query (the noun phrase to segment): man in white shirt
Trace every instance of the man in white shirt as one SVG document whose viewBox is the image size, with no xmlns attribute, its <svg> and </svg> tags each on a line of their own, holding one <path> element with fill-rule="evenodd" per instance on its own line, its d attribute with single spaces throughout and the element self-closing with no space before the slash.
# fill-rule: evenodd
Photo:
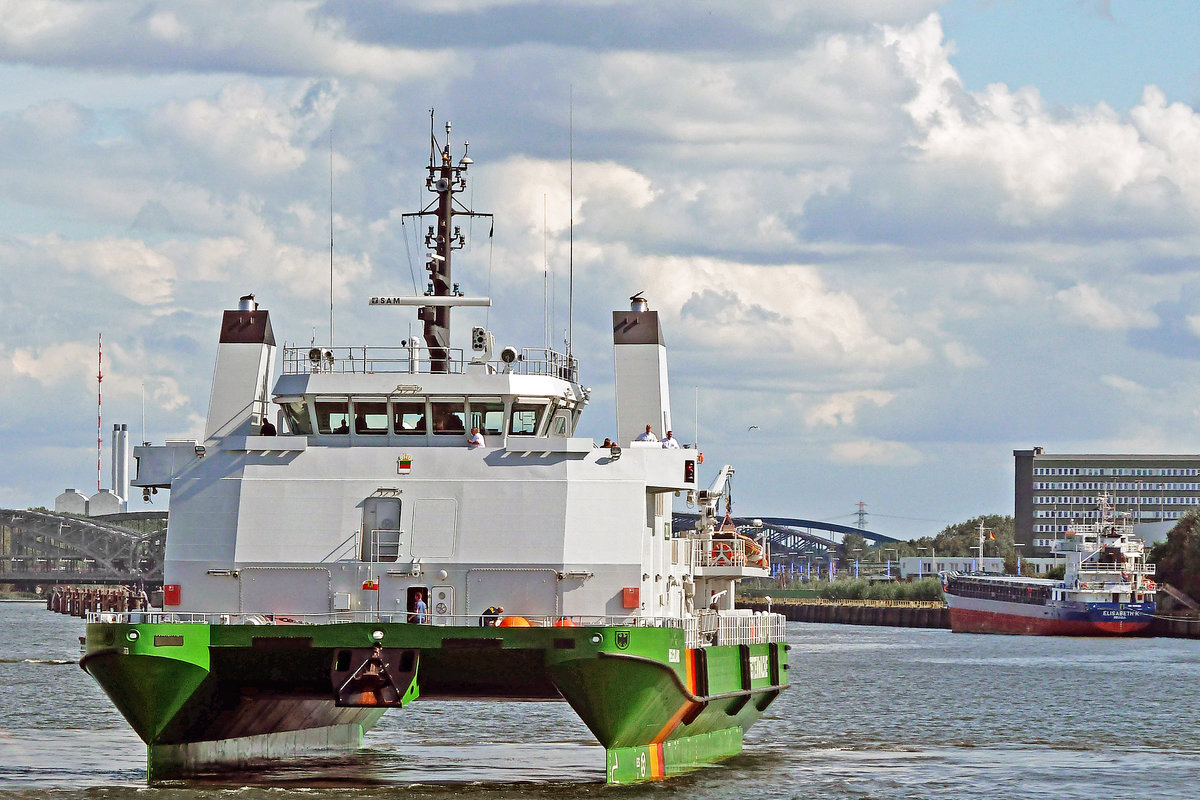
<svg viewBox="0 0 1200 800">
<path fill-rule="evenodd" d="M 652 431 L 652 425 L 646 424 L 644 432 L 635 438 L 635 441 L 646 442 L 657 442 L 658 440 L 656 436 Z"/>
<path fill-rule="evenodd" d="M 468 445 L 469 449 L 477 449 L 485 446 L 485 441 L 479 428 L 474 426 L 471 430 L 471 434 L 468 439 Z"/>
<path fill-rule="evenodd" d="M 680 449 L 680 446 L 678 442 L 673 436 L 673 431 L 668 430 L 666 436 L 662 441 L 662 449 Z"/>
</svg>

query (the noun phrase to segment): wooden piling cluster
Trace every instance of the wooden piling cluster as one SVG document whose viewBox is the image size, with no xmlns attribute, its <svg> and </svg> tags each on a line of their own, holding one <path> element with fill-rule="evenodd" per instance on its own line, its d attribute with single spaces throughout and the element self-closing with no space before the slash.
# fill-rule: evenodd
<svg viewBox="0 0 1200 800">
<path fill-rule="evenodd" d="M 105 612 L 144 611 L 149 609 L 149 599 L 146 593 L 134 586 L 54 586 L 46 594 L 46 609 L 59 613 L 83 618 L 89 612 Z"/>
<path fill-rule="evenodd" d="M 950 628 L 948 609 L 943 604 L 937 603 L 889 601 L 840 601 L 789 599 L 774 602 L 769 610 L 783 615 L 789 621 L 926 628 Z M 767 602 L 760 600 L 747 600 L 739 605 L 759 611 L 767 611 Z"/>
</svg>

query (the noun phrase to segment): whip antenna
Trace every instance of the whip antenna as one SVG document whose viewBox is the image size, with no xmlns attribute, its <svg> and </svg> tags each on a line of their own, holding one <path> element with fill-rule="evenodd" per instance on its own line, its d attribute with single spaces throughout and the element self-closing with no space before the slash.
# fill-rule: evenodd
<svg viewBox="0 0 1200 800">
<path fill-rule="evenodd" d="M 330 345 L 332 349 L 334 342 L 334 193 L 334 180 L 333 171 L 334 167 L 333 128 L 331 127 L 329 135 L 329 214 L 330 248 Z"/>
<path fill-rule="evenodd" d="M 570 88 L 569 101 L 569 253 L 568 300 L 568 317 L 567 360 L 569 365 L 571 360 L 573 340 L 573 83 Z"/>
</svg>

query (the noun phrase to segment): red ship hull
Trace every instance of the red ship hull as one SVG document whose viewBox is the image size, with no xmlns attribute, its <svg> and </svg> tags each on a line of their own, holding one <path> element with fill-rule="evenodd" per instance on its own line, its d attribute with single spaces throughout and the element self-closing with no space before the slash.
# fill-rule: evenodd
<svg viewBox="0 0 1200 800">
<path fill-rule="evenodd" d="M 1133 635 L 1146 630 L 1151 622 L 1144 620 L 1108 620 L 1066 619 L 1051 617 L 1035 617 L 971 609 L 950 607 L 949 611 L 951 628 L 955 632 L 1001 634 L 1040 635 L 1107 636 Z"/>
</svg>

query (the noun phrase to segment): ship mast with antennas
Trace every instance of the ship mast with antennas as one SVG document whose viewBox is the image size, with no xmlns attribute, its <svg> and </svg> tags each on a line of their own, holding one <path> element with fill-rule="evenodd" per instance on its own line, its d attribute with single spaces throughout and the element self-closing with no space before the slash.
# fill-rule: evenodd
<svg viewBox="0 0 1200 800">
<path fill-rule="evenodd" d="M 459 226 L 454 224 L 455 216 L 492 217 L 491 213 L 476 213 L 454 197 L 466 189 L 465 173 L 473 162 L 468 154 L 469 142 L 465 142 L 461 159 L 455 164 L 452 158 L 449 140 L 452 124 L 445 123 L 445 142 L 439 145 L 435 134 L 434 111 L 430 108 L 430 157 L 425 188 L 437 196 L 421 212 L 405 213 L 403 217 L 434 217 L 436 223 L 428 226 L 424 242 L 429 251 L 426 267 L 429 273 L 429 282 L 417 316 L 424 324 L 423 337 L 429 353 L 431 373 L 449 372 L 450 352 L 450 309 L 456 305 L 480 305 L 476 299 L 464 297 L 457 284 L 452 282 L 451 261 L 453 251 L 462 249 L 467 241 Z"/>
</svg>

